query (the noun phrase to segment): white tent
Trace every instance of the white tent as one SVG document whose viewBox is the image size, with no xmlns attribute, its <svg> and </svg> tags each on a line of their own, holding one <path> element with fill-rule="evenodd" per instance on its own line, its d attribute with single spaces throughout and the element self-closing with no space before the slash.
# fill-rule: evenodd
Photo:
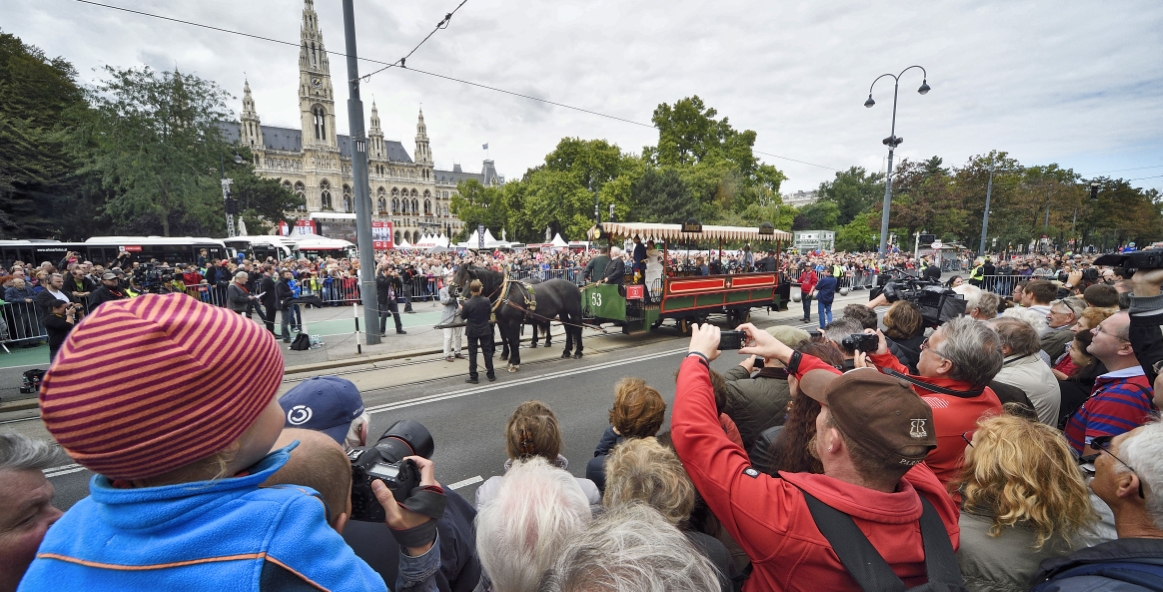
<svg viewBox="0 0 1163 592">
<path fill-rule="evenodd" d="M 399 243 L 394 246 L 399 249 L 405 249 L 410 248 L 413 246 L 405 239 Z"/>
<path fill-rule="evenodd" d="M 488 249 L 502 247 L 508 247 L 510 243 L 496 240 L 492 235 L 490 230 L 486 228 L 484 244 L 484 248 Z M 478 232 L 474 231 L 467 241 L 466 241 L 455 246 L 462 248 L 475 249 L 480 248 L 480 240 Z"/>
<path fill-rule="evenodd" d="M 438 235 L 429 235 L 425 234 L 413 247 L 418 248 L 447 247 L 449 244 L 449 239 L 442 234 Z"/>
<path fill-rule="evenodd" d="M 555 248 L 567 247 L 568 243 L 561 237 L 560 233 L 556 233 L 551 243 Z"/>
</svg>

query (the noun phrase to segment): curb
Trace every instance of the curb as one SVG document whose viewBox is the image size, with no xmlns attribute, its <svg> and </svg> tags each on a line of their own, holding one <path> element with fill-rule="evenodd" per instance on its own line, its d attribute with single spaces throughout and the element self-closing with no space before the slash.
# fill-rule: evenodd
<svg viewBox="0 0 1163 592">
<path fill-rule="evenodd" d="M 20 411 L 33 409 L 37 409 L 39 405 L 38 398 L 32 397 L 34 398 L 12 400 L 8 402 L 0 402 L 0 413 L 15 411 Z"/>
</svg>

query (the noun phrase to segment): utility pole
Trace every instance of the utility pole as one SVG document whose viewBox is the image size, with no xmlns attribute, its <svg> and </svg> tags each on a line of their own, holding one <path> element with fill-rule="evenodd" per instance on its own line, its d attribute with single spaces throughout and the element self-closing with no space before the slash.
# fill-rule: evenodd
<svg viewBox="0 0 1163 592">
<path fill-rule="evenodd" d="M 349 86 L 348 112 L 352 151 L 352 167 L 357 228 L 357 240 L 359 252 L 361 297 L 364 313 L 366 344 L 371 345 L 380 343 L 378 304 L 375 273 L 375 255 L 371 227 L 372 206 L 370 196 L 367 157 L 367 140 L 365 136 L 363 106 L 360 98 L 358 64 L 353 0 L 342 0 Z"/>
<path fill-rule="evenodd" d="M 235 238 L 235 231 L 234 216 L 237 210 L 237 206 L 232 201 L 230 190 L 233 180 L 225 177 L 224 162 L 224 157 L 220 155 L 221 184 L 223 195 L 227 229 L 227 238 Z"/>
<path fill-rule="evenodd" d="M 989 180 L 987 186 L 987 192 L 985 204 L 985 208 L 978 255 L 983 257 L 985 253 L 986 239 L 988 230 L 988 226 L 991 198 L 992 183 L 995 167 L 995 163 L 991 157 L 991 163 Z"/>
</svg>

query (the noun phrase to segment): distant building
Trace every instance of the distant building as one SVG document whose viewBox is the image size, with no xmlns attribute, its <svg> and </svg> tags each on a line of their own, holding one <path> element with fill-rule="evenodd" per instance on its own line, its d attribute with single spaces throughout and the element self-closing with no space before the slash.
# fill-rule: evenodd
<svg viewBox="0 0 1163 592">
<path fill-rule="evenodd" d="M 283 185 L 306 200 L 297 214 L 298 218 L 319 220 L 321 229 L 332 228 L 344 235 L 354 232 L 354 200 L 350 137 L 336 134 L 336 112 L 328 58 L 312 0 L 304 0 L 301 28 L 299 98 L 301 117 L 301 129 L 261 126 L 248 82 L 244 84 L 241 121 L 220 123 L 226 139 L 248 147 L 254 155 L 255 173 L 262 177 L 281 179 Z M 504 178 L 498 174 L 492 160 L 485 160 L 481 173 L 466 173 L 456 164 L 451 171 L 435 170 L 423 113 L 419 113 L 413 160 L 401 142 L 384 138 L 378 111 L 373 100 L 368 135 L 368 172 L 374 220 L 392 220 L 396 243 L 406 240 L 415 243 L 423 234 L 460 233 L 464 224 L 450 212 L 451 199 L 460 181 L 474 179 L 487 186 L 504 184 Z"/>
<path fill-rule="evenodd" d="M 813 204 L 819 199 L 816 191 L 804 191 L 800 190 L 793 193 L 781 196 L 784 204 L 796 207 L 801 207 Z"/>
<path fill-rule="evenodd" d="M 835 231 L 827 230 L 808 230 L 804 231 L 794 231 L 793 247 L 801 253 L 806 253 L 812 251 L 834 252 L 835 240 Z"/>
</svg>

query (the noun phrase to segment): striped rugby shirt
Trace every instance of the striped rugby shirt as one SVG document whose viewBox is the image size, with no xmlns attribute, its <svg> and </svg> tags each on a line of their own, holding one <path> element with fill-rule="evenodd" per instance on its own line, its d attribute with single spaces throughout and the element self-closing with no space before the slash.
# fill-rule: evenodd
<svg viewBox="0 0 1163 592">
<path fill-rule="evenodd" d="M 1093 438 L 1105 435 L 1118 435 L 1131 430 L 1145 423 L 1155 409 L 1152 400 L 1152 385 L 1148 382 L 1141 366 L 1134 366 L 1106 373 L 1097 378 L 1091 396 L 1071 417 L 1064 432 L 1071 446 L 1080 455 L 1085 445 L 1089 445 Z"/>
</svg>

